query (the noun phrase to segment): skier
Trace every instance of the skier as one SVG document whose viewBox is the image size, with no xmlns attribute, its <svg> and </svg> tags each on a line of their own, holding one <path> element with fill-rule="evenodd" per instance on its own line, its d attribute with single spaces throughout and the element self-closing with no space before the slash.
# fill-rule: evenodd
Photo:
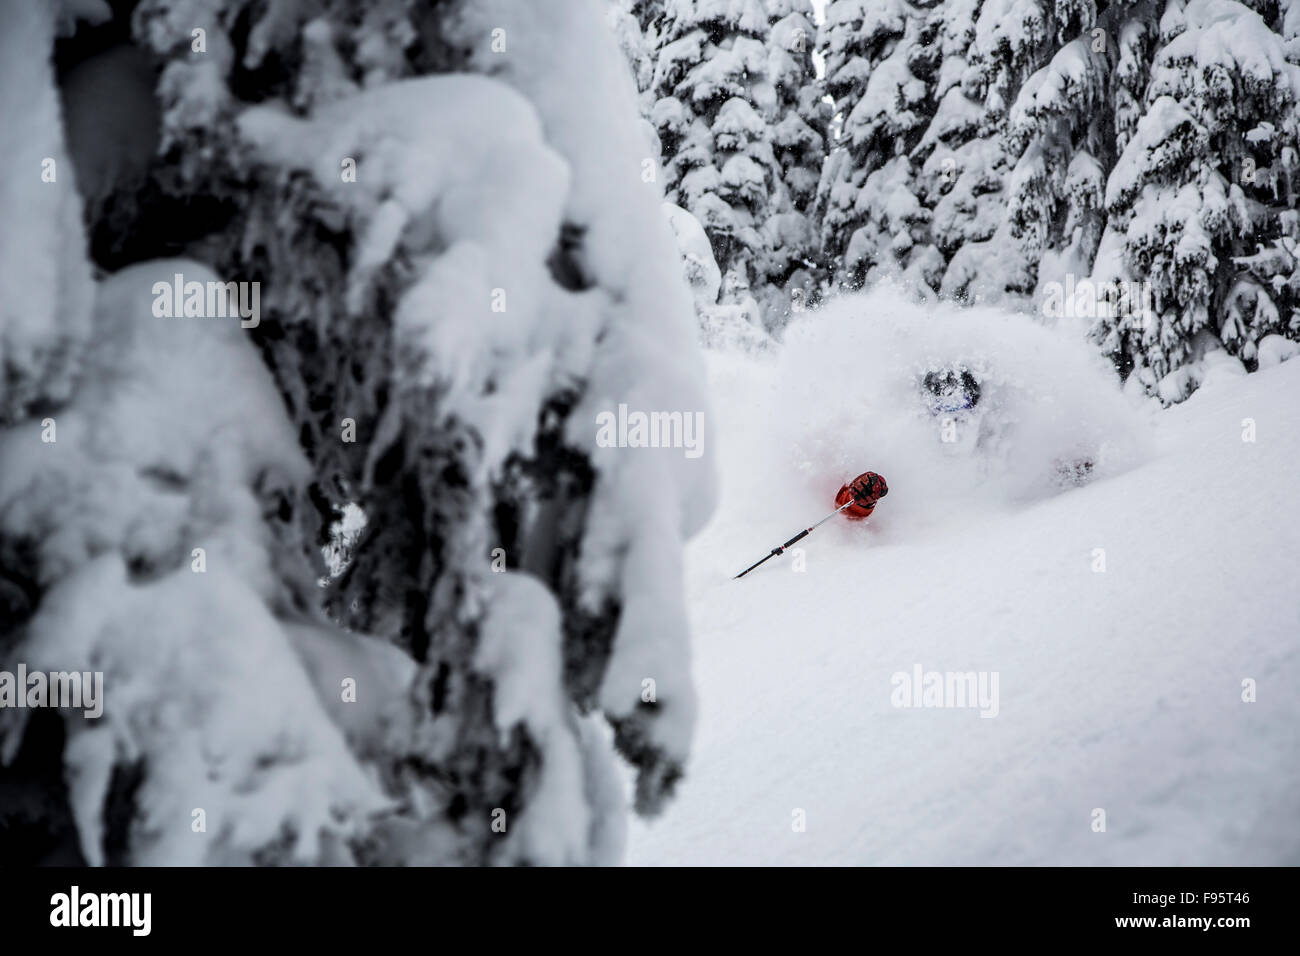
<svg viewBox="0 0 1300 956">
<path fill-rule="evenodd" d="M 868 471 L 843 484 L 836 495 L 835 502 L 836 506 L 843 506 L 850 501 L 854 502 L 842 512 L 852 520 L 862 520 L 871 515 L 878 501 L 888 493 L 888 488 L 884 478 L 879 474 Z"/>
<path fill-rule="evenodd" d="M 980 385 L 969 369 L 960 365 L 927 371 L 922 381 L 923 388 L 929 393 L 929 409 L 935 414 L 960 412 L 974 409 L 979 403 L 981 392 Z"/>
</svg>

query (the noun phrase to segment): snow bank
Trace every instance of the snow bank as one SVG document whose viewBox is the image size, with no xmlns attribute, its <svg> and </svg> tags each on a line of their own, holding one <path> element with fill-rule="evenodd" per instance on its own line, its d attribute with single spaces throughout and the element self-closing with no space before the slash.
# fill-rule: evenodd
<svg viewBox="0 0 1300 956">
<path fill-rule="evenodd" d="M 954 329 L 956 316 L 940 309 L 932 331 L 891 292 L 842 303 L 810 319 L 787 364 L 709 355 L 724 481 L 718 516 L 686 553 L 700 692 L 700 733 L 680 796 L 660 821 L 634 821 L 628 851 L 632 865 L 1290 865 L 1300 858 L 1299 684 L 1295 555 L 1300 554 L 1300 363 L 1290 362 L 1251 375 L 1228 375 L 1175 408 L 1155 414 L 1155 451 L 1145 464 L 1106 480 L 1018 508 L 981 508 L 972 488 L 954 487 L 967 520 L 935 520 L 945 503 L 930 498 L 936 483 L 947 489 L 965 475 L 944 470 L 923 441 L 905 449 L 912 426 L 848 415 L 891 391 L 869 379 L 905 380 L 916 357 L 931 343 L 944 359 L 970 341 L 1007 363 L 1039 356 L 1037 331 L 1011 319 L 1003 329 L 977 309 L 969 330 Z M 828 508 L 829 484 L 841 477 L 792 447 L 790 436 L 817 433 L 827 455 L 844 454 L 850 471 L 878 466 L 889 477 L 890 492 L 866 526 L 830 521 L 799 547 L 739 582 L 729 576 Z M 982 719 L 975 710 L 901 707 L 894 703 L 893 675 L 916 668 L 1000 675 L 996 719 Z M 1042 345 L 1050 370 L 1021 376 L 1039 387 L 1039 402 L 1059 376 L 1059 406 L 1087 379 L 1073 343 Z M 1091 399 L 1080 415 L 1087 426 L 1111 414 L 1093 409 Z M 900 342 L 888 329 L 911 325 L 918 335 Z M 1131 417 L 1116 409 L 1111 425 L 1131 429 Z M 1094 832 L 1096 809 L 1106 811 L 1106 832 Z M 1257 702 L 1243 700 L 1244 682 L 1259 688 Z M 808 471 L 792 483 L 786 473 L 802 462 Z M 830 414 L 839 428 L 814 427 Z M 1097 409 L 1110 408 L 1098 386 Z"/>
</svg>

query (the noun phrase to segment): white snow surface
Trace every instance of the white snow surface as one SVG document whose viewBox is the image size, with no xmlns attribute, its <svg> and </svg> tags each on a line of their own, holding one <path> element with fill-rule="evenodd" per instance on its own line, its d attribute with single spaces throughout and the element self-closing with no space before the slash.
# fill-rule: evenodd
<svg viewBox="0 0 1300 956">
<path fill-rule="evenodd" d="M 1288 361 L 1253 375 L 1216 377 L 1178 408 L 1131 404 L 1091 366 L 1088 345 L 985 308 L 959 313 L 913 305 L 887 287 L 804 317 L 774 359 L 717 351 L 708 356 L 722 488 L 714 519 L 687 549 L 686 578 L 701 707 L 695 747 L 677 798 L 659 819 L 632 823 L 627 861 L 633 865 L 758 864 L 1224 865 L 1300 863 L 1300 595 L 1300 512 L 1293 506 L 1300 489 L 1300 362 Z M 971 360 L 978 343 L 990 377 L 1016 386 L 1003 414 L 1014 426 L 1000 458 L 943 447 L 925 419 L 908 411 L 915 368 L 929 361 Z M 999 673 L 999 713 L 983 720 L 976 709 L 894 708 L 891 676 L 923 670 Z M 835 520 L 740 582 L 730 577 L 829 510 L 840 481 L 868 468 L 884 474 L 891 490 L 867 524 Z M 1082 487 L 1052 488 L 1037 473 L 1073 435 L 1103 435 L 1114 447 L 1103 473 Z M 1257 682 L 1257 703 L 1242 702 L 1246 678 Z M 1106 832 L 1091 829 L 1096 808 L 1106 810 Z M 1242 441 L 1247 418 L 1255 424 L 1256 442 Z M 795 831 L 795 810 L 806 813 L 806 831 Z M 1105 571 L 1095 572 L 1097 548 L 1105 549 Z"/>
</svg>

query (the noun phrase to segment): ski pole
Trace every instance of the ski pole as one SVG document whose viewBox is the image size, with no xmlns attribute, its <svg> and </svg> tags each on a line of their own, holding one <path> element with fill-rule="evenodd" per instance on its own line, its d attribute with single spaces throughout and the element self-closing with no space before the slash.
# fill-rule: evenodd
<svg viewBox="0 0 1300 956">
<path fill-rule="evenodd" d="M 801 531 L 783 544 L 775 548 L 767 555 L 737 575 L 732 579 L 739 579 L 774 556 L 783 554 L 785 550 L 809 534 L 823 523 L 846 509 L 856 502 L 851 498 L 847 502 L 810 527 Z"/>
</svg>

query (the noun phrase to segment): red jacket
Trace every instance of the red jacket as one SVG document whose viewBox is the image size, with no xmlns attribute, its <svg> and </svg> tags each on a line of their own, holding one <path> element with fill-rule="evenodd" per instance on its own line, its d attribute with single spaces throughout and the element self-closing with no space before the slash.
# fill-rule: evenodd
<svg viewBox="0 0 1300 956">
<path fill-rule="evenodd" d="M 861 520 L 870 516 L 879 500 L 889 492 L 883 477 L 873 472 L 866 472 L 852 480 L 842 485 L 836 495 L 835 502 L 837 506 L 842 506 L 851 500 L 855 501 L 842 513 L 847 517 L 854 520 Z"/>
</svg>

